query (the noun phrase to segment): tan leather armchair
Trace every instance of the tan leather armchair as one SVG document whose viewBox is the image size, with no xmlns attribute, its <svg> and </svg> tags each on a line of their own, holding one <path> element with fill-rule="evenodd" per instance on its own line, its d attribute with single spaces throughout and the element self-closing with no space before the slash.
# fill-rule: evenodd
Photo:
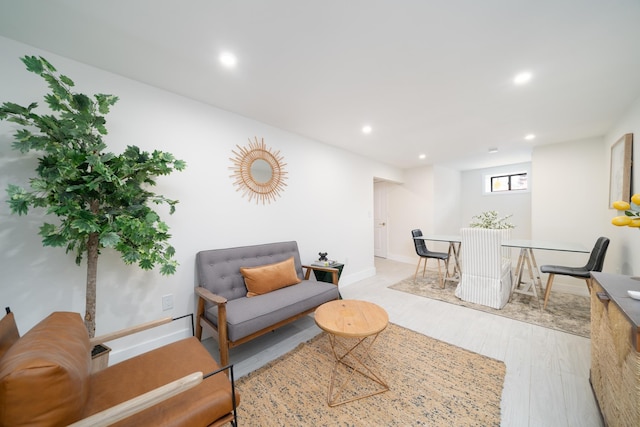
<svg viewBox="0 0 640 427">
<path fill-rule="evenodd" d="M 152 425 L 173 426 L 219 426 L 227 424 L 236 425 L 235 408 L 239 400 L 232 380 L 194 336 L 158 348 L 95 372 L 91 372 L 91 348 L 98 339 L 90 340 L 79 313 L 54 312 L 20 338 L 13 314 L 7 309 L 7 314 L 0 322 L 0 426 L 101 426 L 105 425 L 130 426 Z M 103 337 L 113 339 L 166 322 L 164 319 Z"/>
</svg>

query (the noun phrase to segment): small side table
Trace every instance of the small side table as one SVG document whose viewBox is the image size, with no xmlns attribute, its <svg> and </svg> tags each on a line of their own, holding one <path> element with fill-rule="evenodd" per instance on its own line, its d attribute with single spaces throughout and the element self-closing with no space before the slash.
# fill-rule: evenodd
<svg viewBox="0 0 640 427">
<path fill-rule="evenodd" d="M 317 281 L 327 282 L 328 283 L 332 283 L 332 274 L 328 272 L 314 270 L 314 274 Z M 314 266 L 329 267 L 338 269 L 338 281 L 341 275 L 344 265 L 345 264 L 340 263 L 336 263 L 328 265 L 325 265 L 315 262 L 311 264 Z"/>
<path fill-rule="evenodd" d="M 315 323 L 328 334 L 331 348 L 335 361 L 331 376 L 327 399 L 328 405 L 332 407 L 388 391 L 389 387 L 374 367 L 375 363 L 370 356 L 370 351 L 378 336 L 388 326 L 388 314 L 382 307 L 369 302 L 357 300 L 336 300 L 323 304 L 315 310 Z M 357 373 L 378 386 L 371 391 L 354 396 L 349 393 L 350 397 L 342 397 L 343 392 L 350 381 L 348 380 Z M 346 366 L 351 371 L 346 380 L 337 378 L 338 369 L 341 365 Z M 362 354 L 358 356 L 356 351 L 358 347 L 362 350 Z"/>
</svg>

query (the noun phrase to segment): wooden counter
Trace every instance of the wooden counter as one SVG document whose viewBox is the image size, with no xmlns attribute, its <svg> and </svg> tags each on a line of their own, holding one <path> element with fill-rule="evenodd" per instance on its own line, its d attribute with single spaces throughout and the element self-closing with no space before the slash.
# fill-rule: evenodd
<svg viewBox="0 0 640 427">
<path fill-rule="evenodd" d="M 640 279 L 614 274 L 594 272 L 591 296 L 591 364 L 590 379 L 595 395 L 606 425 L 617 426 L 640 426 L 640 338 L 638 334 L 640 330 L 640 301 L 630 298 L 626 290 L 640 291 Z"/>
</svg>

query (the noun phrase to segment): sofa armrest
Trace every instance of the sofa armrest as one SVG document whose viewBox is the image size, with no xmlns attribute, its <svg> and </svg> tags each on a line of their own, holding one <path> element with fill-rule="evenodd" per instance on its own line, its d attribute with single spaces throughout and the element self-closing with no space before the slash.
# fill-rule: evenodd
<svg viewBox="0 0 640 427">
<path fill-rule="evenodd" d="M 165 318 L 159 319 L 117 331 L 96 337 L 90 339 L 90 343 L 92 347 L 96 345 L 100 344 L 120 338 L 158 326 L 172 322 L 173 320 L 170 316 Z"/>
<path fill-rule="evenodd" d="M 328 272 L 332 274 L 332 282 L 334 285 L 338 285 L 338 276 L 339 270 L 335 268 L 329 267 L 318 266 L 308 265 L 302 265 L 302 267 L 306 269 L 305 276 L 305 280 L 309 280 L 311 271 L 319 271 Z"/>
<path fill-rule="evenodd" d="M 144 410 L 191 388 L 201 383 L 203 379 L 203 372 L 195 372 L 129 400 L 121 403 L 112 407 L 71 424 L 74 427 L 87 427 L 108 426 Z"/>
<path fill-rule="evenodd" d="M 229 347 L 226 314 L 226 307 L 227 299 L 219 295 L 215 294 L 203 287 L 196 287 L 195 292 L 198 296 L 196 312 L 196 329 L 195 334 L 198 339 L 202 338 L 202 322 L 205 317 L 205 301 L 216 304 L 218 308 L 217 318 L 217 339 L 220 351 L 220 362 L 223 366 L 228 364 L 228 353 Z"/>
<path fill-rule="evenodd" d="M 207 289 L 203 287 L 195 287 L 195 291 L 198 296 L 212 303 L 217 304 L 225 304 L 227 301 L 227 299 L 219 295 L 213 293 Z"/>
</svg>

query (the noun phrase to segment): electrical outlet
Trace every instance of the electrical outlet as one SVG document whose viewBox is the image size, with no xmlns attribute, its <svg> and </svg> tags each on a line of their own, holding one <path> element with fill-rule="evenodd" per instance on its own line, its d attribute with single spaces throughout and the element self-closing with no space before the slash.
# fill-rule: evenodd
<svg viewBox="0 0 640 427">
<path fill-rule="evenodd" d="M 162 310 L 165 311 L 173 309 L 173 294 L 170 294 L 162 296 Z"/>
</svg>

